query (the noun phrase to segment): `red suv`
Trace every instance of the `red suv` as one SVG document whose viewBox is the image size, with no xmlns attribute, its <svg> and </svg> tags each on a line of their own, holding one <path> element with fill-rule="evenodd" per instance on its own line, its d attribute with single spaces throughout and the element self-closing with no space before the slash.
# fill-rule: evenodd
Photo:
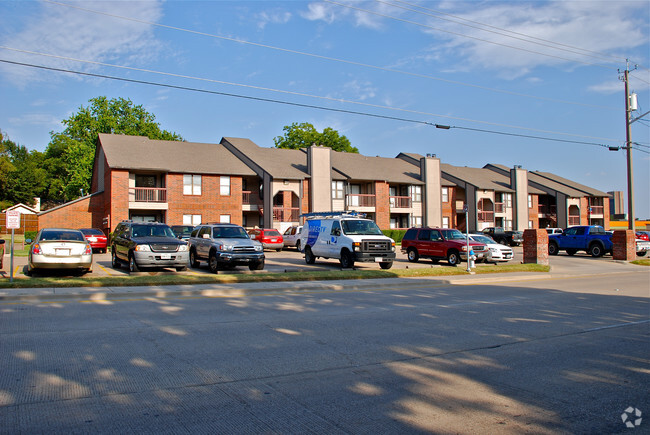
<svg viewBox="0 0 650 435">
<path fill-rule="evenodd" d="M 284 248 L 284 243 L 283 238 L 279 231 L 275 229 L 253 229 L 248 232 L 251 239 L 256 240 L 261 243 L 265 249 L 275 249 L 276 251 L 280 251 Z"/>
<path fill-rule="evenodd" d="M 402 252 L 407 254 L 407 257 L 410 262 L 417 262 L 420 257 L 429 258 L 435 263 L 442 259 L 446 259 L 450 265 L 455 266 L 462 260 L 467 260 L 467 243 L 466 236 L 458 230 L 454 229 L 424 228 L 410 228 L 406 233 L 401 242 L 401 248 Z M 485 244 L 480 243 L 469 240 L 469 249 L 473 251 L 478 261 L 488 254 L 488 249 Z"/>
</svg>

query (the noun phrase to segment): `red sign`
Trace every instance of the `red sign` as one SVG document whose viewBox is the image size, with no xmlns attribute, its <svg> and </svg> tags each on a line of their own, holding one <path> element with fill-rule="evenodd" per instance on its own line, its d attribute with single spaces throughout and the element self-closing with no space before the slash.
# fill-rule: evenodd
<svg viewBox="0 0 650 435">
<path fill-rule="evenodd" d="M 6 228 L 9 229 L 19 229 L 20 227 L 20 215 L 21 215 L 20 211 L 16 210 L 10 210 L 6 212 Z"/>
</svg>

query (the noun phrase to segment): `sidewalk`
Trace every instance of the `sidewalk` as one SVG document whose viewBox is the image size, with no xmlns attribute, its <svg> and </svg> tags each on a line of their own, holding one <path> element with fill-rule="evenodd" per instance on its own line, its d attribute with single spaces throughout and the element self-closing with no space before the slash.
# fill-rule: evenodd
<svg viewBox="0 0 650 435">
<path fill-rule="evenodd" d="M 606 275 L 634 272 L 647 272 L 650 280 L 650 269 L 610 259 L 560 255 L 551 259 L 551 271 L 547 273 L 528 273 L 524 272 L 471 275 L 354 280 L 306 281 L 217 284 L 178 285 L 162 286 L 87 287 L 0 289 L 0 302 L 19 301 L 85 300 L 98 302 L 105 300 L 133 297 L 151 297 L 156 298 L 179 297 L 242 297 L 247 295 L 297 291 L 305 292 L 314 291 L 358 290 L 382 288 L 433 287 L 448 285 L 469 285 L 505 282 L 540 280 L 568 277 Z"/>
</svg>

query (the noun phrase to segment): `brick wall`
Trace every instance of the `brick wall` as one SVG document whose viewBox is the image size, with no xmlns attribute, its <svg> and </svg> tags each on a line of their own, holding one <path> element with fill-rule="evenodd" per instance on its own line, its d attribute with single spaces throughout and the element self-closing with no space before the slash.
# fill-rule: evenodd
<svg viewBox="0 0 650 435">
<path fill-rule="evenodd" d="M 580 200 L 580 225 L 589 225 L 589 202 L 587 197 L 581 197 Z"/>
<path fill-rule="evenodd" d="M 242 214 L 242 178 L 237 176 L 230 176 L 230 195 L 220 195 L 220 175 L 201 175 L 201 195 L 184 195 L 183 190 L 183 174 L 171 173 L 167 176 L 167 199 L 169 206 L 167 213 L 166 223 L 170 225 L 177 224 L 182 224 L 184 214 L 201 215 L 202 222 L 220 222 L 220 215 L 230 215 L 230 222 L 241 225 L 243 221 Z"/>
<path fill-rule="evenodd" d="M 376 181 L 375 186 L 376 204 L 375 208 L 376 222 L 380 229 L 390 229 L 390 209 L 389 186 L 388 182 L 380 181 Z"/>
<path fill-rule="evenodd" d="M 545 265 L 549 265 L 548 246 L 548 235 L 545 229 L 524 229 L 523 256 L 523 263 L 532 263 Z"/>
<path fill-rule="evenodd" d="M 612 238 L 613 246 L 613 250 L 612 254 L 614 260 L 632 261 L 636 259 L 636 244 L 635 231 L 631 230 L 615 230 Z"/>
<path fill-rule="evenodd" d="M 539 212 L 538 208 L 539 204 L 539 199 L 538 195 L 531 194 L 532 202 L 532 208 L 528 208 L 528 220 L 532 222 L 535 229 L 539 228 Z M 528 221 L 525 225 L 528 226 Z"/>
<path fill-rule="evenodd" d="M 129 212 L 128 208 L 129 204 L 129 174 L 128 170 L 109 170 L 109 183 L 105 185 L 107 189 L 105 193 L 110 204 L 109 208 L 111 221 L 110 224 L 112 232 L 120 221 L 129 219 Z"/>
<path fill-rule="evenodd" d="M 303 187 L 303 195 L 301 199 L 301 213 L 306 213 L 310 212 L 309 205 L 310 204 L 309 197 L 309 181 L 310 180 L 306 179 L 302 181 Z"/>
<path fill-rule="evenodd" d="M 104 192 L 72 202 L 66 204 L 60 207 L 44 212 L 38 216 L 39 228 L 53 228 L 57 227 L 68 228 L 87 228 L 94 227 L 102 229 L 100 220 L 100 225 L 98 226 L 96 216 L 100 216 L 103 209 L 104 201 Z"/>
</svg>

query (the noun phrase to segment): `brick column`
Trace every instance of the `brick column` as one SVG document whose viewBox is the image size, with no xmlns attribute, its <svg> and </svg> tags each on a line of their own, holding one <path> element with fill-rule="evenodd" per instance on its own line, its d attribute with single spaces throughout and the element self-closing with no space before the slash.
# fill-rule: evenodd
<svg viewBox="0 0 650 435">
<path fill-rule="evenodd" d="M 523 256 L 523 263 L 534 263 L 544 265 L 549 265 L 548 246 L 548 235 L 545 229 L 524 229 Z"/>
<path fill-rule="evenodd" d="M 613 246 L 613 259 L 616 260 L 631 261 L 636 259 L 636 244 L 635 231 L 631 230 L 615 230 L 612 238 Z"/>
</svg>

